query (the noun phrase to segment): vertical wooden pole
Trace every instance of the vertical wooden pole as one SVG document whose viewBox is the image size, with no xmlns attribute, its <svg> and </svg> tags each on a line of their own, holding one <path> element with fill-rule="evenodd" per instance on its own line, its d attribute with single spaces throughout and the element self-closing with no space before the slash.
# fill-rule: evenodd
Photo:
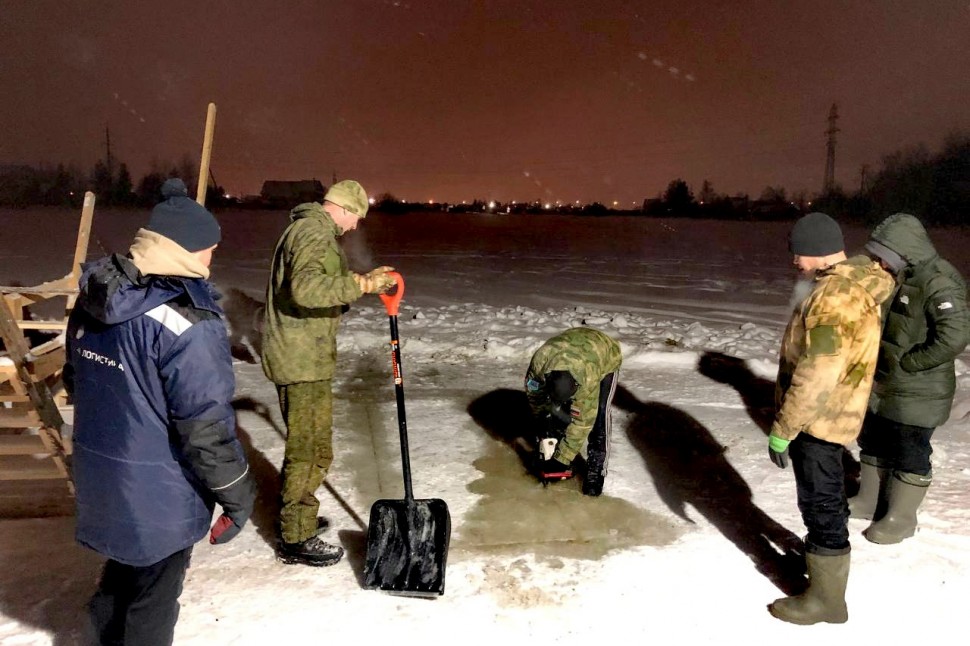
<svg viewBox="0 0 970 646">
<path fill-rule="evenodd" d="M 204 207 L 208 182 L 210 161 L 216 114 L 216 105 L 209 102 L 207 112 L 204 139 L 201 156 L 196 202 Z"/>
<path fill-rule="evenodd" d="M 78 230 L 75 253 L 71 273 L 69 278 L 68 287 L 77 290 L 81 273 L 81 264 L 86 260 L 96 198 L 93 192 L 89 191 L 85 193 L 80 223 Z M 76 293 L 68 296 L 66 309 L 69 314 L 72 309 L 77 298 Z"/>
</svg>

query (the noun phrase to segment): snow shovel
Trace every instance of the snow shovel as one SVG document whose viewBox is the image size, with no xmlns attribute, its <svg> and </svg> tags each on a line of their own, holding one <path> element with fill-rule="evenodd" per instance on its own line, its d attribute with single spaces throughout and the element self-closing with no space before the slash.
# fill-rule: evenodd
<svg viewBox="0 0 970 646">
<path fill-rule="evenodd" d="M 445 501 L 438 499 L 413 499 L 403 388 L 403 378 L 397 319 L 400 301 L 404 293 L 404 281 L 400 274 L 391 272 L 398 284 L 394 295 L 380 294 L 389 315 L 392 353 L 392 372 L 395 386 L 403 471 L 405 498 L 401 500 L 382 499 L 374 502 L 371 508 L 367 536 L 364 570 L 364 587 L 407 596 L 435 597 L 444 593 L 446 561 L 450 538 L 450 514 Z"/>
</svg>

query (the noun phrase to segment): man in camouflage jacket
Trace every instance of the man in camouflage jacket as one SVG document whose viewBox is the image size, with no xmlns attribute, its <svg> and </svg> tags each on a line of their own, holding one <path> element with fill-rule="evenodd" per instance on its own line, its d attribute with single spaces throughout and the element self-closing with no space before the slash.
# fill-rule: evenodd
<svg viewBox="0 0 970 646">
<path fill-rule="evenodd" d="M 610 405 L 614 394 L 622 358 L 619 344 L 603 332 L 590 328 L 572 328 L 546 341 L 534 354 L 525 377 L 526 393 L 537 424 L 537 438 L 542 459 L 539 464 L 540 477 L 544 479 L 564 479 L 572 476 L 572 462 L 587 442 L 587 471 L 583 486 L 584 494 L 594 496 L 600 495 L 607 470 L 611 431 Z"/>
<path fill-rule="evenodd" d="M 359 183 L 348 179 L 332 185 L 322 203 L 304 203 L 291 210 L 290 223 L 276 245 L 269 282 L 262 335 L 262 363 L 265 374 L 277 387 L 281 411 L 288 430 L 283 466 L 282 504 L 280 516 L 281 541 L 279 557 L 283 562 L 322 566 L 338 562 L 344 551 L 319 539 L 317 535 L 327 524 L 317 517 L 319 502 L 314 493 L 322 483 L 333 460 L 332 445 L 332 381 L 335 372 L 337 327 L 344 308 L 367 293 L 379 294 L 393 286 L 392 267 L 379 267 L 364 275 L 351 272 L 337 237 L 356 228 L 368 211 L 367 197 Z"/>
<path fill-rule="evenodd" d="M 868 415 L 859 438 L 861 471 L 859 494 L 850 500 L 851 517 L 875 520 L 863 534 L 869 541 L 882 544 L 896 544 L 916 533 L 917 511 L 932 480 L 930 440 L 935 429 L 948 420 L 956 389 L 955 358 L 966 348 L 970 334 L 966 283 L 955 267 L 938 255 L 923 225 L 912 215 L 899 213 L 890 216 L 874 229 L 865 249 L 895 276 L 899 288 L 891 302 L 885 303 L 886 317 Z"/>
<path fill-rule="evenodd" d="M 779 599 L 769 606 L 770 612 L 779 619 L 795 624 L 844 623 L 848 618 L 844 595 L 849 569 L 848 508 L 844 486 L 842 456 L 846 445 L 854 441 L 860 432 L 876 366 L 881 328 L 880 305 L 892 294 L 893 278 L 877 264 L 865 256 L 846 258 L 841 230 L 836 222 L 823 213 L 811 213 L 798 220 L 791 231 L 790 248 L 799 271 L 814 278 L 811 292 L 796 305 L 782 340 L 776 392 L 777 412 L 769 435 L 769 456 L 776 465 L 783 468 L 788 464 L 789 443 L 796 482 L 798 503 L 807 531 L 805 546 L 809 588 L 801 595 Z"/>
</svg>

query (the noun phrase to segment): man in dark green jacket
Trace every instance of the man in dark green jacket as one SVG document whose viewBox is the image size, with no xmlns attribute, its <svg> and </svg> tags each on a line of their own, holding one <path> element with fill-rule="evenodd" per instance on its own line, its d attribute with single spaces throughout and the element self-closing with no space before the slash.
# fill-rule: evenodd
<svg viewBox="0 0 970 646">
<path fill-rule="evenodd" d="M 896 277 L 897 290 L 884 315 L 884 325 L 876 374 L 865 423 L 859 439 L 861 468 L 860 493 L 850 500 L 851 517 L 875 520 L 863 534 L 871 543 L 894 544 L 914 535 L 917 524 L 917 511 L 932 480 L 930 441 L 935 428 L 945 423 L 950 414 L 956 386 L 954 359 L 966 348 L 970 334 L 966 283 L 955 267 L 939 256 L 920 221 L 910 214 L 898 213 L 887 218 L 874 229 L 865 249 Z"/>
<path fill-rule="evenodd" d="M 281 542 L 279 557 L 283 562 L 322 566 L 334 564 L 343 556 L 343 550 L 316 537 L 325 524 L 318 518 L 319 500 L 314 496 L 332 462 L 332 383 L 336 362 L 336 333 L 344 306 L 369 293 L 378 294 L 395 285 L 391 267 L 379 267 L 364 275 L 351 272 L 336 238 L 356 228 L 368 211 L 368 199 L 362 187 L 356 181 L 346 180 L 333 184 L 321 203 L 304 203 L 291 210 L 290 223 L 276 245 L 269 282 L 262 334 L 262 366 L 267 377 L 276 384 L 282 414 L 288 429 L 283 466 L 282 505 L 280 516 Z"/>
</svg>

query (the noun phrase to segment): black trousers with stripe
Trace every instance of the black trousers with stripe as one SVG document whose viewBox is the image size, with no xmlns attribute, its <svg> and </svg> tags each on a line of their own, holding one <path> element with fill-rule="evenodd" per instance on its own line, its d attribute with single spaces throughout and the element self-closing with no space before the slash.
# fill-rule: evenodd
<svg viewBox="0 0 970 646">
<path fill-rule="evenodd" d="M 587 440 L 587 479 L 605 479 L 607 472 L 611 445 L 612 425 L 611 406 L 618 380 L 618 371 L 609 374 L 601 380 L 597 417 Z"/>
</svg>

